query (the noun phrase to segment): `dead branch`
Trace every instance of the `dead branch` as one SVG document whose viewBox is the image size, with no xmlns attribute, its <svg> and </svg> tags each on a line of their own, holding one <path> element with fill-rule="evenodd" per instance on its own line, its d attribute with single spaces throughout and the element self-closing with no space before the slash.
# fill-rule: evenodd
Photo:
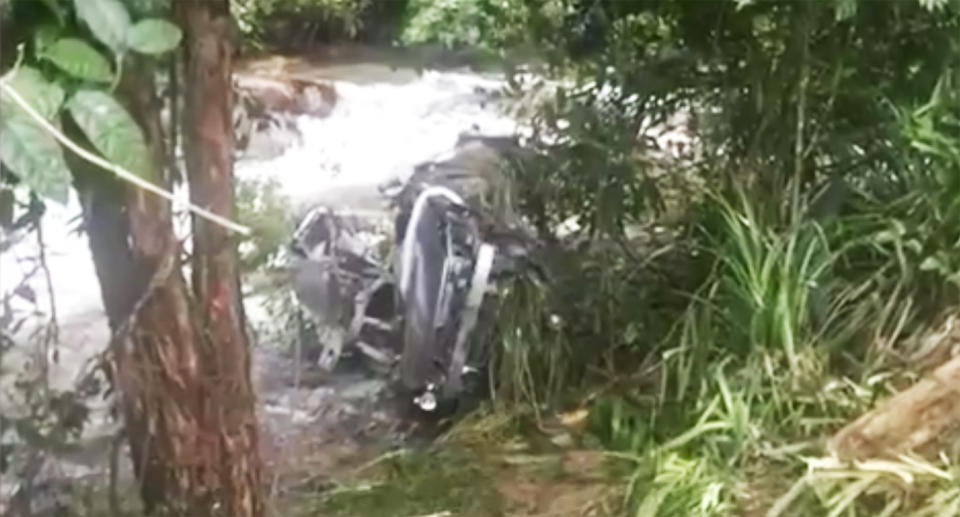
<svg viewBox="0 0 960 517">
<path fill-rule="evenodd" d="M 960 426 L 960 356 L 955 356 L 923 379 L 845 427 L 828 442 L 828 450 L 843 460 L 856 460 L 894 455 L 913 451 L 922 453 L 939 444 L 943 438 Z"/>
<path fill-rule="evenodd" d="M 52 277 L 46 255 L 46 246 L 42 226 L 42 216 L 35 223 L 38 250 L 39 268 L 43 272 L 49 301 L 50 317 L 47 323 L 46 332 L 41 342 L 41 355 L 40 362 L 42 370 L 44 391 L 49 390 L 49 371 L 50 349 L 51 344 L 56 348 L 59 342 L 59 329 L 54 291 Z"/>
</svg>

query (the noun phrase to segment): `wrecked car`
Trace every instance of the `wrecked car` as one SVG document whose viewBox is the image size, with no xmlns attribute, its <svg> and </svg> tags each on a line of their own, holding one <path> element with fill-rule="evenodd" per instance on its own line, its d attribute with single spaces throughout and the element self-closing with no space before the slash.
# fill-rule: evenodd
<svg viewBox="0 0 960 517">
<path fill-rule="evenodd" d="M 419 165 L 408 179 L 381 186 L 381 191 L 393 208 L 388 218 L 350 214 L 324 206 L 316 207 L 302 221 L 292 239 L 290 277 L 297 300 L 313 320 L 321 350 L 316 363 L 330 371 L 347 351 L 362 354 L 373 369 L 393 378 L 407 400 L 426 413 L 453 404 L 465 394 L 477 392 L 486 381 L 497 301 L 502 285 L 529 266 L 529 252 L 536 240 L 514 213 L 509 175 L 504 173 L 506 161 L 520 155 L 520 148 L 514 140 L 477 137 L 461 139 L 451 157 Z"/>
</svg>

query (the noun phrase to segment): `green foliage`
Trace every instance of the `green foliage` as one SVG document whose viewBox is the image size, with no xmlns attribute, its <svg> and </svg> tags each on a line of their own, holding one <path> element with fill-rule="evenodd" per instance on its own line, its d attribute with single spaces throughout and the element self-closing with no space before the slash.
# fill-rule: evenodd
<svg viewBox="0 0 960 517">
<path fill-rule="evenodd" d="M 733 507 L 728 485 L 729 481 L 723 477 L 723 470 L 711 465 L 706 457 L 687 458 L 676 453 L 669 453 L 655 460 L 657 469 L 646 479 L 638 472 L 634 474 L 631 485 L 645 484 L 643 497 L 637 506 L 636 515 L 640 517 L 654 517 L 662 515 L 685 515 L 701 517 L 729 515 Z"/>
<path fill-rule="evenodd" d="M 689 261 L 688 252 L 652 239 L 641 248 L 649 255 L 642 260 L 625 254 L 624 247 L 632 244 L 558 245 L 547 246 L 537 258 L 549 272 L 548 284 L 534 276 L 515 281 L 506 291 L 498 317 L 498 392 L 506 401 L 537 406 L 557 404 L 584 395 L 579 391 L 600 380 L 618 377 L 624 365 L 636 366 L 651 358 L 655 349 L 671 331 L 674 318 L 689 304 L 683 290 L 695 287 L 695 282 L 678 275 Z M 643 379 L 637 386 L 654 387 L 650 379 Z"/>
<path fill-rule="evenodd" d="M 109 48 L 119 60 L 129 50 L 152 55 L 166 53 L 176 48 L 182 37 L 180 29 L 173 24 L 161 18 L 145 18 L 133 23 L 127 7 L 119 0 L 74 0 L 74 6 L 77 16 L 88 29 L 91 35 Z M 132 3 L 137 14 L 162 14 L 168 7 L 163 0 L 140 0 Z M 78 40 L 72 40 L 66 50 L 87 61 L 86 66 L 95 66 L 88 62 L 94 59 L 92 49 L 82 48 Z M 75 73 L 70 68 L 68 72 Z"/>
<path fill-rule="evenodd" d="M 176 48 L 181 38 L 180 30 L 169 22 L 153 18 L 144 19 L 133 25 L 126 7 L 118 0 L 75 0 L 74 5 L 77 17 L 97 40 L 111 50 L 118 69 L 112 72 L 108 60 L 88 40 L 59 36 L 74 29 L 41 22 L 29 37 L 33 52 L 20 56 L 27 64 L 18 63 L 1 80 L 55 126 L 59 125 L 60 109 L 64 107 L 97 150 L 110 160 L 145 178 L 152 176 L 150 155 L 141 129 L 112 93 L 101 89 L 108 83 L 117 82 L 125 52 L 129 49 L 146 54 L 159 54 Z M 65 202 L 69 191 L 70 177 L 59 143 L 5 93 L 0 96 L 0 126 L 3 130 L 0 136 L 0 160 L 28 187 L 43 197 Z M 64 18 L 60 4 L 53 2 L 48 4 L 63 26 Z M 161 12 L 162 6 L 137 5 L 138 11 Z M 57 68 L 42 67 L 45 61 L 52 63 Z"/>
<path fill-rule="evenodd" d="M 609 446 L 630 456 L 629 498 L 637 515 L 953 515 L 956 452 L 945 451 L 944 462 L 876 469 L 809 468 L 807 460 L 821 452 L 814 442 L 868 409 L 876 397 L 896 391 L 915 379 L 916 358 L 931 351 L 920 345 L 943 313 L 955 314 L 960 304 L 960 182 L 960 132 L 957 64 L 960 60 L 960 5 L 949 2 L 836 2 L 767 1 L 561 2 L 554 32 L 530 23 L 528 33 L 552 60 L 553 83 L 534 92 L 517 78 L 513 93 L 532 128 L 537 158 L 516 171 L 521 208 L 545 235 L 556 236 L 563 247 L 584 250 L 566 269 L 581 281 L 558 282 L 538 300 L 525 296 L 503 318 L 504 362 L 511 385 L 536 402 L 563 400 L 557 385 L 580 392 L 587 372 L 603 372 L 615 389 L 592 409 L 596 434 Z M 660 134 L 678 114 L 686 119 L 680 128 L 695 149 L 674 154 L 660 147 Z M 673 239 L 654 245 L 628 237 L 660 224 Z M 894 482 L 889 469 L 913 472 L 919 481 L 908 490 Z M 558 227 L 572 218 L 580 228 L 561 238 Z M 609 279 L 595 274 L 591 254 Z M 547 314 L 558 314 L 563 325 L 552 326 Z M 679 290 L 679 304 L 663 293 Z"/>
<path fill-rule="evenodd" d="M 34 122 L 24 117 L 9 116 L 5 118 L 2 128 L 3 133 L 0 137 L 0 157 L 7 166 L 18 174 L 25 184 L 40 195 L 61 203 L 67 202 L 70 177 L 58 144 L 47 132 Z"/>
<path fill-rule="evenodd" d="M 541 228 L 555 226 L 572 217 L 590 234 L 620 235 L 628 223 L 638 223 L 645 214 L 662 208 L 662 200 L 656 183 L 652 181 L 650 164 L 635 158 L 649 143 L 636 137 L 639 111 L 635 100 L 618 92 L 601 90 L 593 82 L 573 87 L 561 87 L 533 113 L 529 120 L 533 127 L 532 146 L 540 152 L 540 159 L 526 164 L 516 175 L 519 187 L 524 194 L 521 205 Z"/>
<path fill-rule="evenodd" d="M 22 410 L 20 414 L 8 414 L 3 417 L 4 422 L 17 436 L 21 447 L 52 451 L 61 451 L 71 442 L 79 438 L 89 414 L 89 410 L 84 403 L 80 394 L 72 391 L 54 391 L 43 394 L 42 381 L 38 378 L 31 378 L 24 376 L 18 380 L 16 389 L 20 399 L 16 401 Z"/>
<path fill-rule="evenodd" d="M 446 512 L 462 515 L 492 516 L 502 514 L 500 496 L 495 489 L 490 468 L 477 458 L 475 451 L 448 448 L 442 449 L 409 453 L 387 458 L 381 465 L 384 476 L 375 484 L 356 487 L 346 486 L 335 488 L 320 505 L 308 513 L 339 516 L 353 516 L 382 515 L 386 517 L 407 517 L 413 515 L 428 515 Z"/>
<path fill-rule="evenodd" d="M 737 196 L 738 208 L 721 199 L 717 201 L 721 225 L 717 233 L 707 234 L 706 238 L 714 241 L 713 252 L 717 258 L 716 285 L 708 284 L 706 289 L 730 332 L 729 343 L 740 343 L 742 353 L 771 348 L 782 351 L 795 375 L 798 364 L 798 349 L 813 345 L 814 323 L 812 316 L 812 296 L 825 282 L 833 258 L 821 229 L 814 223 L 801 227 L 777 231 L 758 218 L 746 194 L 740 192 Z"/>
<path fill-rule="evenodd" d="M 527 25 L 537 12 L 537 7 L 524 0 L 411 0 L 407 7 L 407 19 L 400 37 L 401 41 L 408 44 L 427 43 L 438 43 L 449 48 L 465 46 L 481 48 L 496 49 L 521 44 L 527 40 Z"/>
<path fill-rule="evenodd" d="M 70 177 L 60 146 L 48 132 L 5 95 L 0 95 L 0 160 L 15 173 L 29 187 L 40 195 L 63 203 L 67 200 Z M 39 114 L 49 119 L 55 116 L 63 101 L 64 91 L 54 84 L 48 83 L 37 70 L 27 67 L 23 67 L 6 75 L 1 79 L 23 96 L 26 101 L 37 110 Z"/>
<path fill-rule="evenodd" d="M 43 117 L 49 120 L 54 118 L 58 112 L 64 100 L 64 90 L 56 84 L 48 82 L 38 70 L 32 67 L 24 66 L 10 72 L 4 76 L 5 82 L 16 90 L 26 102 Z M 13 116 L 26 116 L 27 114 L 11 99 L 4 97 L 4 114 L 9 113 Z"/>
<path fill-rule="evenodd" d="M 179 44 L 182 35 L 179 28 L 166 20 L 158 19 L 144 19 L 130 27 L 127 38 L 127 43 L 131 49 L 144 54 L 162 54 L 175 49 Z"/>
<path fill-rule="evenodd" d="M 897 377 L 901 387 L 910 377 L 891 355 L 878 355 L 862 369 L 847 370 L 865 379 L 863 385 L 841 376 L 835 361 L 845 355 L 863 356 L 863 348 L 836 348 L 874 325 L 891 329 L 909 320 L 928 327 L 934 312 L 916 310 L 925 300 L 956 305 L 940 294 L 944 280 L 900 275 L 898 271 L 931 272 L 919 253 L 930 245 L 906 245 L 905 240 L 927 241 L 947 227 L 929 224 L 911 231 L 898 226 L 869 228 L 863 220 L 894 222 L 879 206 L 852 205 L 859 211 L 831 221 L 826 232 L 810 220 L 799 225 L 775 226 L 757 212 L 765 206 L 763 198 L 734 191 L 733 204 L 722 196 L 710 199 L 703 229 L 716 260 L 714 270 L 678 324 L 674 347 L 663 351 L 661 408 L 648 414 L 622 407 L 601 415 L 608 443 L 632 451 L 655 451 L 638 457 L 630 489 L 639 513 L 656 514 L 729 515 L 733 509 L 777 510 L 775 515 L 950 515 L 957 500 L 952 483 L 955 458 L 940 466 L 908 462 L 852 468 L 845 465 L 814 468 L 798 479 L 812 447 L 802 441 L 826 434 L 867 409 L 876 391 L 891 391 Z M 886 209 L 924 219 L 956 202 L 950 191 L 940 198 L 931 190 L 919 189 L 928 204 L 896 203 Z M 900 472 L 923 479 L 909 498 L 892 479 Z M 915 310 L 899 312 L 889 307 L 904 304 L 903 299 L 910 299 Z M 889 178 L 901 188 L 908 172 Z M 906 248 L 914 248 L 919 255 L 905 259 Z M 913 198 L 922 182 L 907 188 Z M 888 184 L 877 189 L 898 195 Z M 672 474 L 683 465 L 683 476 Z"/>
<path fill-rule="evenodd" d="M 839 272 L 849 283 L 843 304 L 865 308 L 859 312 L 879 315 L 867 321 L 860 317 L 860 325 L 875 332 L 876 338 L 867 349 L 872 353 L 927 327 L 938 314 L 952 309 L 960 300 L 960 286 L 957 274 L 960 264 L 958 223 L 960 219 L 960 184 L 957 179 L 960 168 L 958 156 L 960 133 L 956 115 L 960 106 L 955 89 L 949 86 L 956 78 L 956 69 L 946 72 L 928 101 L 918 108 L 904 107 L 898 109 L 898 126 L 901 130 L 894 141 L 898 151 L 896 172 L 891 174 L 871 174 L 853 178 L 848 200 L 839 209 L 843 215 L 831 227 L 832 239 L 844 243 L 846 249 L 843 259 L 838 265 Z"/>
<path fill-rule="evenodd" d="M 815 497 L 815 501 L 820 504 L 824 515 L 833 516 L 848 515 L 854 517 L 881 516 L 929 517 L 955 515 L 960 511 L 960 490 L 957 485 L 959 472 L 954 459 L 943 457 L 939 461 L 930 462 L 917 457 L 906 456 L 894 460 L 865 462 L 860 465 L 845 465 L 831 459 L 809 461 L 809 471 L 801 481 Z M 787 515 L 800 515 L 798 511 Z M 911 485 L 920 489 L 905 487 Z"/>
<path fill-rule="evenodd" d="M 499 392 L 512 403 L 528 403 L 535 407 L 544 402 L 554 400 L 561 390 L 569 388 L 574 377 L 567 369 L 576 367 L 577 363 L 571 355 L 573 351 L 564 334 L 558 331 L 559 317 L 552 312 L 553 307 L 548 301 L 549 293 L 530 279 L 520 279 L 508 290 L 497 322 L 500 329 L 498 337 L 500 352 L 498 368 Z"/>
<path fill-rule="evenodd" d="M 128 34 L 130 29 L 131 21 L 129 13 L 120 0 L 74 0 L 74 7 L 78 18 L 83 21 L 93 36 L 108 47 L 116 54 L 121 54 L 128 49 Z"/>
<path fill-rule="evenodd" d="M 59 25 L 46 23 L 37 27 L 33 32 L 31 42 L 33 46 L 34 52 L 38 54 L 38 57 L 42 56 L 43 52 L 60 39 L 61 28 Z"/>
<path fill-rule="evenodd" d="M 234 10 L 239 29 L 247 38 L 248 42 L 257 45 L 269 45 L 286 46 L 301 38 L 312 39 L 301 43 L 308 44 L 314 43 L 313 38 L 330 40 L 338 37 L 353 38 L 364 26 L 365 16 L 375 3 L 371 0 L 238 0 L 234 5 Z"/>
<path fill-rule="evenodd" d="M 125 4 L 134 18 L 153 17 L 165 17 L 170 15 L 172 0 L 123 0 Z"/>
<path fill-rule="evenodd" d="M 251 228 L 252 234 L 239 243 L 240 257 L 244 268 L 249 271 L 256 270 L 270 266 L 288 240 L 293 223 L 288 200 L 282 193 L 278 181 L 272 180 L 251 180 L 239 181 L 236 186 L 236 203 L 237 219 L 239 223 Z"/>
<path fill-rule="evenodd" d="M 74 94 L 66 106 L 74 120 L 94 146 L 109 160 L 144 178 L 152 178 L 152 168 L 150 154 L 141 130 L 132 117 L 113 97 L 103 91 L 93 90 L 81 90 Z"/>
<path fill-rule="evenodd" d="M 113 77 L 109 62 L 98 52 L 84 41 L 74 38 L 62 38 L 42 50 L 41 57 L 50 61 L 65 72 L 80 79 L 96 82 L 108 83 L 112 81 Z"/>
<path fill-rule="evenodd" d="M 66 10 L 59 4 L 57 0 L 40 0 L 41 3 L 48 8 L 50 12 L 54 14 L 59 25 L 63 25 L 65 21 L 66 15 Z"/>
<path fill-rule="evenodd" d="M 924 105 L 939 80 L 939 92 L 954 91 L 943 77 L 960 55 L 960 18 L 949 4 L 932 14 L 930 4 L 871 2 L 622 2 L 585 4 L 571 1 L 556 9 L 563 31 L 543 35 L 533 24 L 529 32 L 546 49 L 556 51 L 554 71 L 562 81 L 531 110 L 528 96 L 522 97 L 539 157 L 516 171 L 523 210 L 545 235 L 553 234 L 559 224 L 571 218 L 581 227 L 577 235 L 623 243 L 625 234 L 650 220 L 676 224 L 687 249 L 711 248 L 715 262 L 692 261 L 685 276 L 706 281 L 692 290 L 712 302 L 695 314 L 660 315 L 677 323 L 677 333 L 716 339 L 743 357 L 758 349 L 780 350 L 794 371 L 803 347 L 828 343 L 837 347 L 863 335 L 852 328 L 880 309 L 865 307 L 863 282 L 889 281 L 894 271 L 916 270 L 905 278 L 933 306 L 952 301 L 951 288 L 942 286 L 957 269 L 953 254 L 955 189 L 947 180 L 957 177 L 950 144 L 957 138 L 947 117 L 911 107 L 906 117 L 897 114 L 906 106 Z M 676 114 L 686 114 L 682 130 L 695 150 L 670 158 L 656 139 Z M 650 294 L 632 296 L 604 290 L 595 297 L 580 290 L 581 312 L 611 322 L 600 299 L 643 300 Z M 710 200 L 700 209 L 704 183 L 712 190 L 725 190 L 729 184 L 747 185 L 750 199 Z M 594 329 L 612 348 L 631 323 L 615 318 L 616 323 Z M 904 296 L 904 284 L 897 282 L 879 290 L 882 301 Z M 622 254 L 642 257 L 653 250 L 627 247 Z M 617 257 L 607 256 L 605 265 L 616 271 Z M 932 142 L 937 154 L 923 153 L 924 142 Z M 627 281 L 615 286 L 638 293 Z M 696 216 L 708 222 L 697 232 Z M 885 242 L 867 236 L 887 235 Z"/>
<path fill-rule="evenodd" d="M 890 110 L 876 98 L 888 98 L 895 106 L 916 102 L 928 95 L 945 67 L 956 62 L 956 35 L 960 30 L 960 16 L 955 12 L 932 14 L 915 3 L 876 2 L 858 3 L 857 14 L 839 22 L 828 3 L 779 1 L 738 6 L 733 2 L 621 2 L 586 4 L 564 1 L 559 23 L 530 25 L 528 32 L 553 60 L 560 78 L 565 80 L 529 118 L 537 134 L 534 142 L 552 155 L 527 183 L 537 198 L 529 201 L 549 216 L 579 215 L 585 227 L 610 219 L 614 230 L 649 208 L 659 209 L 664 184 L 682 174 L 703 173 L 696 160 L 680 172 L 650 161 L 659 133 L 673 115 L 688 114 L 687 133 L 703 158 L 711 157 L 706 175 L 747 178 L 783 217 L 793 195 L 814 196 L 819 186 L 839 175 L 852 175 L 871 166 L 892 167 L 896 159 L 888 145 L 899 129 Z M 609 213 L 622 215 L 607 216 L 596 207 L 609 206 Z"/>
</svg>

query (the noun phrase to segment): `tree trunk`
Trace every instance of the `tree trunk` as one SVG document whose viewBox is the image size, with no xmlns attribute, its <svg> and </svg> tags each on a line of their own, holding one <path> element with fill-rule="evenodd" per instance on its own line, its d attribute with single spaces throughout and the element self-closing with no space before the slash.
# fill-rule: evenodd
<svg viewBox="0 0 960 517">
<path fill-rule="evenodd" d="M 111 342 L 111 378 L 123 419 L 146 513 L 165 508 L 182 515 L 208 515 L 209 462 L 205 438 L 220 434 L 201 428 L 204 396 L 204 350 L 208 350 L 190 306 L 190 294 L 179 267 L 180 248 L 173 231 L 169 204 L 156 196 L 121 183 L 107 173 L 67 153 L 83 208 L 83 215 L 103 301 L 114 338 Z M 151 68 L 142 61 L 131 58 L 119 90 L 128 109 L 143 130 L 154 160 L 146 179 L 162 185 L 163 139 Z M 64 127 L 79 141 L 84 142 L 81 132 L 68 122 Z"/>
<path fill-rule="evenodd" d="M 210 465 L 214 462 L 208 444 L 217 433 L 204 428 L 202 416 L 206 378 L 203 365 L 208 362 L 209 349 L 191 308 L 190 293 L 181 272 L 180 246 L 174 233 L 169 203 L 150 193 L 130 186 L 125 199 L 134 257 L 150 271 L 150 279 L 126 321 L 129 334 L 115 341 L 113 351 L 117 382 L 119 386 L 128 440 L 146 512 L 161 510 L 176 515 L 209 515 L 213 497 Z M 152 155 L 152 169 L 149 179 L 163 185 L 164 141 L 158 107 L 160 103 L 153 84 L 153 69 L 142 60 L 133 59 L 121 86 L 128 108 L 143 130 Z"/>
<path fill-rule="evenodd" d="M 196 228 L 196 301 L 183 277 L 180 260 L 181 250 L 173 230 L 170 204 L 154 195 L 120 183 L 101 170 L 89 170 L 82 162 L 71 162 L 84 210 L 84 217 L 104 304 L 115 337 L 111 344 L 111 370 L 145 510 L 187 517 L 222 516 L 241 517 L 263 515 L 259 487 L 260 468 L 247 351 L 238 296 L 236 267 L 232 260 L 233 246 L 226 237 L 208 228 Z M 142 61 L 131 59 L 121 85 L 122 98 L 144 132 L 153 156 L 153 169 L 146 179 L 163 185 L 164 144 L 152 69 Z M 231 201 L 229 176 L 226 183 L 196 183 L 195 201 L 228 215 Z"/>
<path fill-rule="evenodd" d="M 216 358 L 210 365 L 213 380 L 208 397 L 213 402 L 206 416 L 212 429 L 219 429 L 218 448 L 221 484 L 225 491 L 221 498 L 225 514 L 232 517 L 258 516 L 263 514 L 261 491 L 261 467 L 253 390 L 250 375 L 250 357 L 241 297 L 236 243 L 227 229 L 194 216 L 193 223 L 193 287 L 203 328 L 207 329 Z M 184 137 L 187 174 L 192 202 L 231 219 L 234 205 L 232 159 L 233 146 L 231 57 L 229 4 L 227 0 L 182 0 L 176 6 L 184 30 L 186 47 L 185 98 L 186 115 Z"/>
</svg>

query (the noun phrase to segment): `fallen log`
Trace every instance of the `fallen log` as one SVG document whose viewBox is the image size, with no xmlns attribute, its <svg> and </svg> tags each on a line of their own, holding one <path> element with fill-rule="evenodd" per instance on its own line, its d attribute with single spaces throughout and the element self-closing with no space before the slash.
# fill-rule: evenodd
<svg viewBox="0 0 960 517">
<path fill-rule="evenodd" d="M 860 460 L 895 455 L 908 452 L 924 453 L 944 443 L 960 426 L 960 354 L 939 367 L 920 381 L 845 427 L 828 441 L 828 450 L 842 460 Z"/>
</svg>

